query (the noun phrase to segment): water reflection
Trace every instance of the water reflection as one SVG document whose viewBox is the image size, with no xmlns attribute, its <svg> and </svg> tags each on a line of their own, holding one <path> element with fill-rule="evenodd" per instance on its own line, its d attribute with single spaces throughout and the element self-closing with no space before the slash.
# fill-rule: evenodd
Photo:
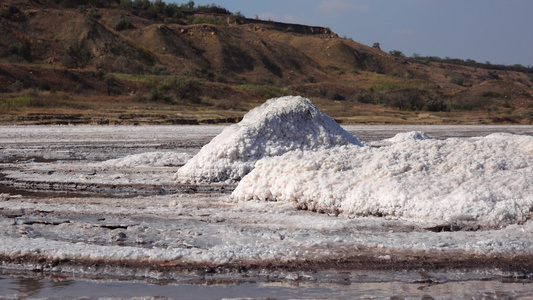
<svg viewBox="0 0 533 300">
<path fill-rule="evenodd" d="M 32 278 L 15 278 L 15 284 L 16 284 L 14 288 L 12 288 L 13 290 L 23 294 L 25 294 L 29 296 L 35 296 L 41 291 L 43 287 L 43 282 L 42 284 L 41 280 L 37 280 Z"/>
<path fill-rule="evenodd" d="M 44 292 L 49 291 L 53 293 L 57 292 L 63 289 L 67 289 L 75 281 L 62 278 L 61 277 L 45 279 L 41 278 L 25 277 L 18 277 L 2 276 L 0 279 L 0 290 L 4 290 L 4 288 L 11 290 L 14 294 L 27 296 L 28 297 L 34 297 L 39 296 Z M 0 296 L 4 295 L 3 292 Z"/>
<path fill-rule="evenodd" d="M 229 285 L 156 285 L 139 282 L 99 281 L 77 280 L 61 278 L 44 278 L 1 276 L 0 281 L 0 299 L 4 296 L 16 298 L 74 298 L 95 299 L 107 297 L 131 298 L 138 297 L 154 297 L 164 299 L 202 299 L 247 298 L 299 299 L 317 298 L 340 299 L 404 299 L 408 298 L 423 299 L 531 299 L 533 295 L 533 284 L 528 282 L 470 281 L 447 282 L 440 284 L 430 284 L 391 282 L 379 282 L 353 283 L 349 285 L 323 284 L 304 283 L 300 284 L 281 282 L 246 283 Z"/>
</svg>

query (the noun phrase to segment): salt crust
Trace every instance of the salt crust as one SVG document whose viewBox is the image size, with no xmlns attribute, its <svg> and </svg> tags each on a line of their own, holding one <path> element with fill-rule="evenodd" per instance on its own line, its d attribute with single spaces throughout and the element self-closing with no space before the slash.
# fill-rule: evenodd
<svg viewBox="0 0 533 300">
<path fill-rule="evenodd" d="M 192 156 L 186 153 L 164 152 L 148 152 L 139 154 L 129 155 L 125 157 L 109 160 L 97 164 L 95 164 L 99 166 L 110 167 L 127 167 L 150 166 L 154 167 L 173 166 L 177 166 L 185 164 Z"/>
<path fill-rule="evenodd" d="M 208 144 L 203 147 L 199 153 L 178 170 L 174 177 L 177 182 L 186 183 L 205 183 L 220 182 L 233 183 L 237 182 L 254 168 L 255 162 L 264 157 L 278 156 L 293 150 L 321 150 L 336 146 L 352 144 L 358 146 L 362 145 L 359 140 L 345 131 L 332 119 L 323 113 L 312 104 L 310 100 L 299 96 L 288 96 L 272 99 L 247 113 L 242 121 L 226 128 Z"/>
<path fill-rule="evenodd" d="M 367 147 L 343 146 L 317 151 L 293 151 L 278 157 L 265 158 L 257 162 L 253 171 L 243 178 L 233 193 L 232 198 L 240 201 L 253 200 L 285 201 L 294 203 L 297 207 L 317 211 L 338 213 L 346 215 L 365 215 L 386 216 L 423 222 L 432 221 L 442 221 L 467 226 L 498 227 L 529 220 L 533 209 L 533 137 L 507 134 L 492 134 L 486 137 L 439 140 L 407 138 L 418 134 L 411 133 L 393 138 L 391 145 L 378 148 Z"/>
</svg>

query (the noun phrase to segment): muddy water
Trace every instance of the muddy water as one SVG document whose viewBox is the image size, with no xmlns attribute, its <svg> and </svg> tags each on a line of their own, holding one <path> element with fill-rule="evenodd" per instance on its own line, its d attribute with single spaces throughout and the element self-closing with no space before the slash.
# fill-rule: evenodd
<svg viewBox="0 0 533 300">
<path fill-rule="evenodd" d="M 353 283 L 349 285 L 305 284 L 278 282 L 249 282 L 237 284 L 221 285 L 159 285 L 137 282 L 101 281 L 76 280 L 62 277 L 50 278 L 28 277 L 0 276 L 0 297 L 17 299 L 32 298 L 79 299 L 118 298 L 151 297 L 159 299 L 222 299 L 226 298 L 281 299 L 412 299 L 531 299 L 533 295 L 533 283 L 527 282 L 472 281 L 446 282 L 438 284 L 393 282 L 381 282 Z"/>
</svg>

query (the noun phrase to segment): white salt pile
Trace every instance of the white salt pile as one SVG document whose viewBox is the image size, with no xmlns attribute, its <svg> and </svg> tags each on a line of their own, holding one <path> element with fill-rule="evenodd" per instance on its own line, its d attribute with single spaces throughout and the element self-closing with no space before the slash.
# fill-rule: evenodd
<svg viewBox="0 0 533 300">
<path fill-rule="evenodd" d="M 148 152 L 139 154 L 129 155 L 125 157 L 116 159 L 108 160 L 97 164 L 98 166 L 111 167 L 128 167 L 149 166 L 154 167 L 173 166 L 177 166 L 184 165 L 191 157 L 191 155 L 186 153 L 166 152 Z"/>
<path fill-rule="evenodd" d="M 174 178 L 177 182 L 188 183 L 198 183 L 221 182 L 232 183 L 238 181 L 253 169 L 256 161 L 264 157 L 278 156 L 293 150 L 319 150 L 337 146 L 350 144 L 360 146 L 359 140 L 345 131 L 332 119 L 323 113 L 312 104 L 310 100 L 299 96 L 289 96 L 267 100 L 269 101 L 247 113 L 241 122 L 226 128 L 208 144 L 203 147 L 199 153 L 178 170 Z"/>
<path fill-rule="evenodd" d="M 293 151 L 282 156 L 263 159 L 257 162 L 253 171 L 244 177 L 232 195 L 233 199 L 243 201 L 251 199 L 293 202 L 298 208 L 349 215 L 369 215 L 394 217 L 424 222 L 438 221 L 465 226 L 498 227 L 530 220 L 533 209 L 533 137 L 504 134 L 493 134 L 482 138 L 435 140 L 406 139 L 402 142 L 379 148 L 346 146 L 317 151 Z"/>
<path fill-rule="evenodd" d="M 393 144 L 412 141 L 421 140 L 431 139 L 425 132 L 419 131 L 412 131 L 410 132 L 399 133 L 394 136 L 394 137 L 387 139 L 382 140 L 369 143 L 371 144 L 369 145 L 376 146 L 387 146 Z"/>
</svg>

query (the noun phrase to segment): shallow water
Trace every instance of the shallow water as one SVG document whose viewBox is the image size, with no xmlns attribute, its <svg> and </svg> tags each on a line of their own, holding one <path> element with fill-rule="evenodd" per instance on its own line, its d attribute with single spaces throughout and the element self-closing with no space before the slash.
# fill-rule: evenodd
<svg viewBox="0 0 533 300">
<path fill-rule="evenodd" d="M 222 285 L 189 284 L 185 285 L 158 285 L 139 282 L 99 281 L 79 280 L 60 277 L 52 278 L 0 276 L 0 298 L 52 298 L 56 299 L 73 298 L 94 299 L 111 297 L 116 298 L 151 297 L 159 299 L 230 299 L 234 298 L 303 299 L 440 299 L 531 299 L 533 295 L 533 284 L 520 282 L 504 283 L 497 281 L 470 281 L 448 282 L 439 284 L 392 282 L 378 282 L 354 283 L 347 285 L 319 284 L 304 284 L 280 282 L 245 283 Z"/>
</svg>

